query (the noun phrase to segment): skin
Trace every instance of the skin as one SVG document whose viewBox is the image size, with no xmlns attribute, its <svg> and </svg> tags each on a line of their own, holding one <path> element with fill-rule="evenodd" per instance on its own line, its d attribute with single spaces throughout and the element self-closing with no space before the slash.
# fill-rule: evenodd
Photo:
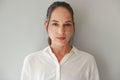
<svg viewBox="0 0 120 80">
<path fill-rule="evenodd" d="M 70 40 L 73 34 L 74 30 L 73 26 L 74 27 L 71 14 L 70 13 L 66 8 L 62 7 L 56 7 L 58 8 L 54 9 L 51 15 L 51 16 L 50 20 L 49 25 L 47 21 L 45 21 L 45 26 L 47 30 L 49 36 L 52 42 L 50 46 L 53 52 L 57 58 L 59 62 L 60 62 L 65 55 L 70 52 L 71 48 L 72 48 L 69 43 Z M 48 29 L 47 27 L 48 24 Z"/>
</svg>

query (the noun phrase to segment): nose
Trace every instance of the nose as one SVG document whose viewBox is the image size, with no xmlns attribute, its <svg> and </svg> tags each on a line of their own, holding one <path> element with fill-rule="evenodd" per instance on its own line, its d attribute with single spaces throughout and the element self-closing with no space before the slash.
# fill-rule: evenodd
<svg viewBox="0 0 120 80">
<path fill-rule="evenodd" d="M 60 34 L 64 34 L 65 30 L 64 26 L 60 26 L 58 30 L 59 35 Z"/>
</svg>

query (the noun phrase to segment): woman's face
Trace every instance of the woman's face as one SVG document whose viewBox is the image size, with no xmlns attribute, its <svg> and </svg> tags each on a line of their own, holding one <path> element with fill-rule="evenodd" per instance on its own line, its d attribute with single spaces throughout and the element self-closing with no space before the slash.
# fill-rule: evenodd
<svg viewBox="0 0 120 80">
<path fill-rule="evenodd" d="M 72 17 L 70 13 L 66 8 L 62 7 L 57 7 L 59 8 L 54 9 L 51 15 L 51 17 L 49 23 L 49 24 L 46 22 L 46 26 L 48 24 L 48 29 L 47 27 L 48 32 L 49 36 L 52 42 L 52 44 L 63 45 L 69 44 L 69 41 L 74 31 L 74 29 Z"/>
</svg>

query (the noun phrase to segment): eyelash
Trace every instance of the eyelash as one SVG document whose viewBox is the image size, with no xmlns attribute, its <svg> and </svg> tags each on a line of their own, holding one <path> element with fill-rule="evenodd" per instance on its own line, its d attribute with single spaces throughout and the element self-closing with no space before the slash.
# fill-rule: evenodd
<svg viewBox="0 0 120 80">
<path fill-rule="evenodd" d="M 67 27 L 68 25 L 68 27 L 72 25 L 68 23 L 66 24 L 62 25 Z M 53 26 L 58 26 L 60 24 L 56 23 L 52 23 Z"/>
<path fill-rule="evenodd" d="M 56 23 L 52 23 L 53 26 L 58 26 L 58 24 Z"/>
<path fill-rule="evenodd" d="M 71 24 L 64 24 L 64 26 L 71 26 Z"/>
</svg>

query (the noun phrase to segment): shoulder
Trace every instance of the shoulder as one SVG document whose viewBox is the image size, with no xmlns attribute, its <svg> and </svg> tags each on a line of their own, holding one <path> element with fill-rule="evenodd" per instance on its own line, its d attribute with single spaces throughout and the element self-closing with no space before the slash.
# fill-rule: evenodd
<svg viewBox="0 0 120 80">
<path fill-rule="evenodd" d="M 79 59 L 86 60 L 87 61 L 94 60 L 94 56 L 91 54 L 87 52 L 80 50 L 75 47 L 73 47 L 73 50 L 75 54 L 76 54 Z"/>
<path fill-rule="evenodd" d="M 44 48 L 44 49 L 31 53 L 25 57 L 25 61 L 29 61 L 41 58 L 44 58 L 45 54 L 46 55 L 48 47 Z"/>
</svg>

